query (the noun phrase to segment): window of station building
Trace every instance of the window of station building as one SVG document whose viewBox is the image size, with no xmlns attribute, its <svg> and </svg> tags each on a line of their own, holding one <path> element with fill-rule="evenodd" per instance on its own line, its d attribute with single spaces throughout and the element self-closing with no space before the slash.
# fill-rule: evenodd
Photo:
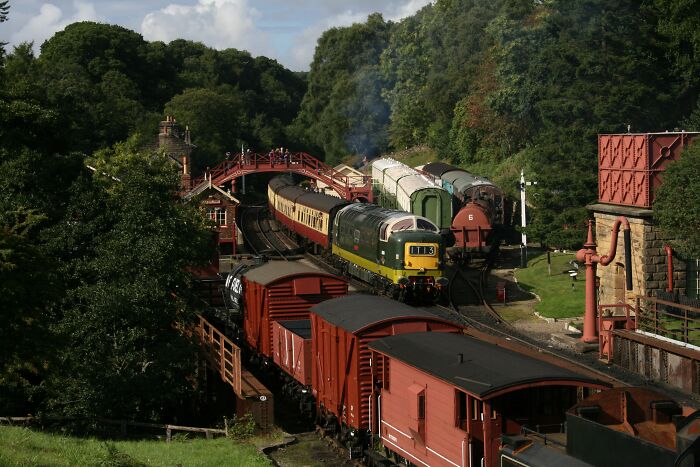
<svg viewBox="0 0 700 467">
<path fill-rule="evenodd" d="M 226 225 L 226 212 L 225 208 L 216 207 L 218 208 L 209 207 L 211 208 L 207 208 L 207 217 L 215 222 L 219 225 Z"/>
</svg>

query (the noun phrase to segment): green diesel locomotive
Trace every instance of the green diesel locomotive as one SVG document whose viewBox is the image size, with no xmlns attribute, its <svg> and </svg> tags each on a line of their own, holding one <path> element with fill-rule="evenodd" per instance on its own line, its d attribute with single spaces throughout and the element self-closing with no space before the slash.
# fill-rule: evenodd
<svg viewBox="0 0 700 467">
<path fill-rule="evenodd" d="M 332 251 L 336 265 L 351 275 L 385 290 L 389 294 L 400 300 L 415 299 L 436 299 L 440 294 L 441 288 L 447 285 L 447 279 L 442 276 L 442 260 L 444 253 L 444 244 L 436 226 L 426 218 L 408 213 L 383 208 L 375 205 L 354 203 L 341 209 L 334 218 L 332 237 Z"/>
</svg>

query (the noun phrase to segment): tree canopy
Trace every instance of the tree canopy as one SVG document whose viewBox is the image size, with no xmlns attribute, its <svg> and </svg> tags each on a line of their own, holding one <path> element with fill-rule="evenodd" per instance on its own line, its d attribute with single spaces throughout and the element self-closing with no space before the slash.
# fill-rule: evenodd
<svg viewBox="0 0 700 467">
<path fill-rule="evenodd" d="M 700 146 L 697 142 L 683 152 L 679 160 L 669 165 L 663 175 L 663 182 L 657 191 L 653 209 L 655 223 L 660 227 L 662 231 L 671 241 L 673 248 L 686 258 L 700 258 Z"/>
</svg>

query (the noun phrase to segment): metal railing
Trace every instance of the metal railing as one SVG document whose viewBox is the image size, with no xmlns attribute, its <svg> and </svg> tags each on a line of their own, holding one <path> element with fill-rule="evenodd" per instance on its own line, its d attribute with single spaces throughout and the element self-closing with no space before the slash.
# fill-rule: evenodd
<svg viewBox="0 0 700 467">
<path fill-rule="evenodd" d="M 307 153 L 299 152 L 284 154 L 262 154 L 254 153 L 236 154 L 229 160 L 225 160 L 215 167 L 206 171 L 204 175 L 193 180 L 191 192 L 195 191 L 198 187 L 207 182 L 220 185 L 242 174 L 268 169 L 274 171 L 292 171 L 304 173 L 320 180 L 335 189 L 347 199 L 353 199 L 353 193 L 371 195 L 371 176 L 346 175 L 320 161 Z"/>
<path fill-rule="evenodd" d="M 653 297 L 637 297 L 636 304 L 636 329 L 692 345 L 700 346 L 700 308 L 690 306 Z"/>
<path fill-rule="evenodd" d="M 553 444 L 565 448 L 566 444 L 551 438 L 550 436 L 548 439 L 547 434 L 537 431 L 541 429 L 546 426 L 548 427 L 553 426 L 559 427 L 559 431 L 555 432 L 550 432 L 550 434 L 555 433 L 560 434 L 566 432 L 566 427 L 564 422 L 560 424 L 548 425 L 536 425 L 536 429 L 532 429 L 525 426 L 521 426 L 521 434 L 526 435 L 530 435 L 542 439 L 545 445 L 549 444 Z"/>
</svg>

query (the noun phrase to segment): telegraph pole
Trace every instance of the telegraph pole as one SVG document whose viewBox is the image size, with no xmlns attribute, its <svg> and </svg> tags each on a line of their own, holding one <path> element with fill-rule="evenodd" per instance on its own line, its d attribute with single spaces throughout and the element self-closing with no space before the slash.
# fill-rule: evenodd
<svg viewBox="0 0 700 467">
<path fill-rule="evenodd" d="M 527 223 L 526 218 L 526 186 L 536 185 L 538 182 L 526 182 L 524 175 L 524 170 L 521 170 L 519 188 L 520 188 L 521 206 L 521 225 L 522 229 L 521 240 L 521 268 L 527 268 L 527 236 L 525 231 Z"/>
</svg>

